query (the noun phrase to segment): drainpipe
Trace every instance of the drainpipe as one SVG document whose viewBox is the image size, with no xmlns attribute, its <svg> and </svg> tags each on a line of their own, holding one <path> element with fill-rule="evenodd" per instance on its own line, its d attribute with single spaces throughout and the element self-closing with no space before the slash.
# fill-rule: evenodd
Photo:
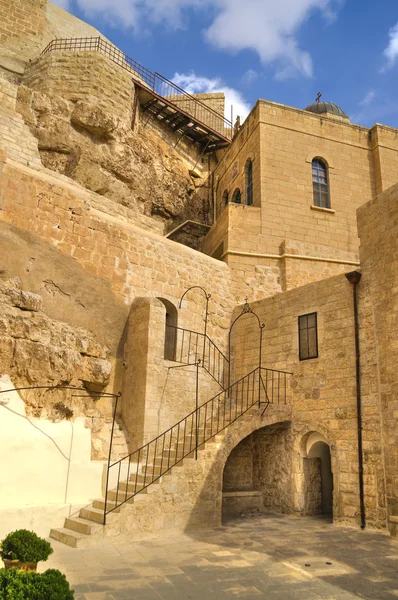
<svg viewBox="0 0 398 600">
<path fill-rule="evenodd" d="M 358 311 L 357 286 L 361 278 L 361 273 L 356 270 L 345 275 L 348 280 L 353 286 L 353 301 L 354 313 L 355 335 L 356 374 L 356 387 L 357 409 L 357 425 L 358 447 L 359 482 L 360 506 L 360 510 L 361 528 L 364 529 L 366 524 L 365 515 L 364 489 L 363 470 L 363 451 L 362 428 L 362 413 L 361 390 L 360 354 L 359 341 L 359 326 Z"/>
</svg>

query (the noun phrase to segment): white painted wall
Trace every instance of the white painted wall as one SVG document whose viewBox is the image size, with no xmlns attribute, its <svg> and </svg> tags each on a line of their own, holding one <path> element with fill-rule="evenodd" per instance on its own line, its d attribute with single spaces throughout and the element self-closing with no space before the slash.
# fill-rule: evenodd
<svg viewBox="0 0 398 600">
<path fill-rule="evenodd" d="M 84 417 L 79 417 L 73 422 L 64 420 L 58 423 L 27 417 L 24 403 L 17 392 L 7 392 L 0 395 L 0 538 L 13 529 L 24 527 L 34 530 L 41 535 L 48 535 L 51 526 L 59 527 L 63 525 L 63 518 L 76 511 L 79 507 L 90 503 L 93 499 L 102 497 L 103 481 L 105 473 L 105 463 L 91 461 L 91 431 L 84 427 Z M 5 375 L 0 378 L 0 391 L 15 387 L 9 377 Z"/>
</svg>

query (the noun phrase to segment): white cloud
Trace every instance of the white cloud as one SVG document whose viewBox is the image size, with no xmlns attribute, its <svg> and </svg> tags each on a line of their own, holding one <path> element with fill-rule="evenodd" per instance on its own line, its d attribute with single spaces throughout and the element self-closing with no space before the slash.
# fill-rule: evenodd
<svg viewBox="0 0 398 600">
<path fill-rule="evenodd" d="M 246 85 L 248 86 L 252 84 L 257 80 L 259 76 L 257 72 L 253 69 L 249 69 L 243 74 L 242 78 L 242 82 Z"/>
<path fill-rule="evenodd" d="M 190 94 L 223 92 L 225 95 L 225 118 L 231 119 L 231 105 L 233 105 L 233 109 L 234 121 L 237 116 L 241 116 L 241 123 L 247 116 L 251 109 L 250 105 L 246 102 L 241 93 L 237 90 L 224 85 L 221 79 L 217 78 L 210 78 L 198 76 L 193 72 L 186 74 L 175 73 L 172 81 L 184 89 Z"/>
<path fill-rule="evenodd" d="M 379 90 L 370 89 L 358 103 L 357 111 L 350 115 L 351 122 L 356 123 L 370 127 L 377 123 L 383 123 L 388 125 L 391 120 L 396 121 L 398 113 L 398 102 Z"/>
<path fill-rule="evenodd" d="M 65 10 L 69 10 L 71 6 L 70 4 L 70 0 L 52 0 L 53 4 L 54 4 L 64 9 Z"/>
<path fill-rule="evenodd" d="M 390 29 L 389 34 L 389 42 L 383 53 L 387 60 L 387 64 L 383 67 L 382 72 L 384 72 L 395 65 L 398 60 L 398 22 L 395 26 Z"/>
<path fill-rule="evenodd" d="M 252 50 L 259 56 L 263 64 L 276 64 L 278 79 L 299 75 L 310 77 L 312 73 L 312 59 L 308 52 L 300 48 L 296 36 L 301 26 L 318 10 L 328 22 L 336 18 L 336 10 L 341 6 L 344 0 L 246 0 L 243 4 L 242 0 L 76 0 L 78 7 L 91 16 L 99 15 L 112 24 L 138 31 L 147 30 L 150 25 L 162 24 L 175 29 L 186 27 L 189 25 L 187 8 L 203 12 L 212 20 L 204 33 L 205 39 L 215 47 L 233 53 L 237 53 L 243 50 Z"/>
<path fill-rule="evenodd" d="M 369 106 L 376 99 L 377 95 L 376 91 L 372 89 L 370 89 L 366 94 L 362 100 L 358 103 L 359 106 L 364 107 Z"/>
</svg>

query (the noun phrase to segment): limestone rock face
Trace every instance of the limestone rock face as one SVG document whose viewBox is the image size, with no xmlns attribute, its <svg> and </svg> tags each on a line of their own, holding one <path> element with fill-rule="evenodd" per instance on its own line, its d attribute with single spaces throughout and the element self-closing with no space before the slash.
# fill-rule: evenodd
<svg viewBox="0 0 398 600">
<path fill-rule="evenodd" d="M 11 374 L 14 382 L 19 386 L 41 386 L 72 385 L 80 387 L 84 384 L 102 389 L 108 384 L 111 372 L 111 363 L 107 360 L 108 349 L 98 344 L 87 331 L 80 328 L 73 328 L 61 322 L 49 319 L 41 310 L 41 296 L 21 290 L 18 278 L 10 280 L 0 280 L 0 374 Z M 35 401 L 30 402 L 32 396 L 28 394 L 26 400 L 37 417 L 46 407 L 47 403 L 45 394 L 35 395 Z"/>
<path fill-rule="evenodd" d="M 115 117 L 104 111 L 101 107 L 81 101 L 78 101 L 75 106 L 71 115 L 71 122 L 73 126 L 80 127 L 94 137 L 105 139 L 110 139 L 117 128 L 118 121 Z"/>
<path fill-rule="evenodd" d="M 23 86 L 18 86 L 18 110 L 38 140 L 38 146 L 44 166 L 70 177 L 85 187 L 131 209 L 142 215 L 164 222 L 166 231 L 188 219 L 208 223 L 210 219 L 210 208 L 207 198 L 206 177 L 194 179 L 190 173 L 190 166 L 174 148 L 175 142 L 165 139 L 151 127 L 139 126 L 133 132 L 130 122 L 115 116 L 97 103 L 93 97 L 92 102 L 80 100 L 74 101 L 32 90 Z M 200 189 L 205 184 L 204 191 Z"/>
<path fill-rule="evenodd" d="M 81 391 L 52 389 L 32 389 L 21 391 L 28 416 L 56 421 L 66 418 L 73 420 L 80 416 L 86 416 L 86 427 L 91 430 L 92 448 L 92 460 L 103 460 L 108 457 L 113 408 L 112 399 L 108 397 L 100 397 L 91 391 L 105 391 L 110 381 L 112 366 L 108 359 L 108 348 L 98 343 L 92 335 L 83 328 L 73 327 L 60 321 L 51 319 L 42 311 L 42 300 L 39 295 L 24 291 L 18 278 L 0 279 L 0 376 L 8 374 L 16 387 L 43 386 L 72 386 L 86 389 Z M 116 425 L 112 460 L 128 454 L 128 436 L 121 421 Z"/>
</svg>

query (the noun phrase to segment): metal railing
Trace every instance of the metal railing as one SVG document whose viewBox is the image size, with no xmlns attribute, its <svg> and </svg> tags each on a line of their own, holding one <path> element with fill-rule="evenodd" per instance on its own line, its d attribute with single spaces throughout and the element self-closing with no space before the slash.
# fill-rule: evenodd
<svg viewBox="0 0 398 600">
<path fill-rule="evenodd" d="M 185 364 L 192 364 L 200 360 L 200 364 L 223 389 L 227 388 L 228 380 L 228 359 L 211 339 L 209 335 L 178 327 L 166 325 L 166 336 L 165 357 L 177 362 Z"/>
<path fill-rule="evenodd" d="M 198 407 L 170 428 L 149 442 L 133 452 L 108 466 L 107 481 L 115 481 L 115 489 L 106 490 L 104 513 L 104 526 L 106 522 L 106 516 L 133 498 L 159 479 L 185 458 L 195 452 L 207 441 L 225 429 L 243 415 L 255 405 L 266 404 L 265 409 L 270 403 L 279 404 L 286 404 L 288 372 L 257 367 L 229 387 Z"/>
<path fill-rule="evenodd" d="M 222 115 L 157 72 L 153 72 L 126 55 L 108 41 L 100 37 L 86 37 L 84 38 L 62 38 L 52 40 L 42 52 L 42 55 L 56 51 L 80 52 L 87 51 L 93 51 L 102 53 L 112 60 L 117 65 L 130 72 L 139 84 L 143 83 L 151 90 L 174 106 L 176 110 L 183 111 L 215 132 L 230 141 L 232 137 L 232 123 Z"/>
</svg>

